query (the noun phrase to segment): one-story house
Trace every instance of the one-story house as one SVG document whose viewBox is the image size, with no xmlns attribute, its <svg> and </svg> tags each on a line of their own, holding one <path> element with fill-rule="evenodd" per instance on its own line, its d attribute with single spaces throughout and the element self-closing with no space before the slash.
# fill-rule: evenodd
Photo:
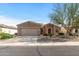
<svg viewBox="0 0 79 59">
<path fill-rule="evenodd" d="M 59 35 L 57 34 L 61 31 L 61 27 L 57 25 L 49 23 L 47 24 L 43 24 L 30 21 L 28 21 L 17 25 L 17 27 L 18 35 L 22 36 L 26 35 L 24 36 L 37 36 L 46 34 L 50 33 L 48 34 Z"/>
<path fill-rule="evenodd" d="M 0 32 L 9 33 L 9 34 L 13 34 L 17 33 L 17 28 L 13 26 L 3 25 L 5 24 L 0 24 Z"/>
</svg>

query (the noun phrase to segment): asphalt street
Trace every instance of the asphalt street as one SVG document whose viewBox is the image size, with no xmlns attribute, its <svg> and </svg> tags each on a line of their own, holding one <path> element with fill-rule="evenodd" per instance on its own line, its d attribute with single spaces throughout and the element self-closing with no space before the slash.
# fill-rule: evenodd
<svg viewBox="0 0 79 59">
<path fill-rule="evenodd" d="M 79 56 L 79 46 L 1 46 L 0 49 L 0 56 Z"/>
</svg>

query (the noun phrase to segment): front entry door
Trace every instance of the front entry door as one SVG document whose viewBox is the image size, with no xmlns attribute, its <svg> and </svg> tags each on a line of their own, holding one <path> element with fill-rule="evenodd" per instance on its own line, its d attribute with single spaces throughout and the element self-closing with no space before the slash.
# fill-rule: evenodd
<svg viewBox="0 0 79 59">
<path fill-rule="evenodd" d="M 51 32 L 51 28 L 49 28 L 48 31 L 49 34 L 53 34 Z"/>
</svg>

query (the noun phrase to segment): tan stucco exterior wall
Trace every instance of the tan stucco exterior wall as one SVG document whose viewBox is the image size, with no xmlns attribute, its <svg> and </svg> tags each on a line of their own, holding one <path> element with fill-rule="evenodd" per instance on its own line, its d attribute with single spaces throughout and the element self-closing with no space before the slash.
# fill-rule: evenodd
<svg viewBox="0 0 79 59">
<path fill-rule="evenodd" d="M 65 33 L 66 35 L 67 31 L 64 27 L 61 27 L 61 28 L 60 32 L 63 33 Z"/>
<path fill-rule="evenodd" d="M 50 27 L 52 34 L 57 35 L 59 33 L 60 29 L 59 27 L 52 25 L 54 26 L 50 26 L 46 25 L 43 27 L 43 32 L 44 30 L 43 34 L 48 34 L 48 30 Z M 58 32 L 55 31 L 58 30 Z"/>
</svg>

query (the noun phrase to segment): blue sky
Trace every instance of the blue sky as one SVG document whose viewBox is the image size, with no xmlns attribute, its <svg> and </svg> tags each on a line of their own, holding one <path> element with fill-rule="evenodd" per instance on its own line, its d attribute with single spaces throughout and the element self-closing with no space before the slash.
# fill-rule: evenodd
<svg viewBox="0 0 79 59">
<path fill-rule="evenodd" d="M 53 4 L 47 3 L 13 3 L 15 4 L 8 3 L 10 4 L 6 3 L 2 4 L 0 2 L 0 21 L 1 19 L 0 23 L 8 24 L 9 25 L 15 25 L 22 22 L 27 21 L 33 21 L 38 22 L 45 23 L 49 22 L 49 17 L 48 16 L 54 6 Z"/>
</svg>

